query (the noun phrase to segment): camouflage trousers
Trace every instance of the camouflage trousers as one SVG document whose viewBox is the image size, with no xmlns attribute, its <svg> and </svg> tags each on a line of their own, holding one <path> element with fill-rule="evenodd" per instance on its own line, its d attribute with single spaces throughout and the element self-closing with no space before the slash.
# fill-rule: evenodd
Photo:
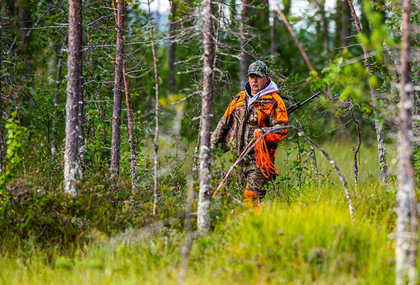
<svg viewBox="0 0 420 285">
<path fill-rule="evenodd" d="M 272 173 L 267 179 L 256 164 L 256 160 L 251 158 L 251 159 L 246 161 L 242 166 L 242 169 L 239 176 L 240 180 L 240 185 L 244 185 L 244 189 L 252 191 L 261 199 L 266 195 L 267 191 L 267 184 L 273 179 L 275 179 L 275 177 Z M 273 159 L 274 162 L 274 158 Z"/>
</svg>

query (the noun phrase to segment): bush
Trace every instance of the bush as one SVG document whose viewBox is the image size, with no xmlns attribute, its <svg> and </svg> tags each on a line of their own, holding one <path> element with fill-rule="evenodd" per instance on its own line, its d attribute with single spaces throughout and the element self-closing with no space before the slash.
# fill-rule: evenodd
<svg viewBox="0 0 420 285">
<path fill-rule="evenodd" d="M 0 220 L 0 227 L 3 229 L 0 234 L 0 242 L 20 241 L 33 240 L 36 244 L 45 245 L 59 245 L 67 246 L 72 243 L 87 242 L 96 230 L 108 235 L 121 231 L 136 224 L 141 224 L 142 220 L 133 207 L 130 207 L 129 202 L 130 193 L 118 188 L 112 189 L 109 181 L 92 189 L 82 188 L 78 197 L 74 199 L 61 191 L 45 191 L 23 179 L 18 179 L 11 183 L 7 184 L 6 188 L 1 197 Z"/>
</svg>

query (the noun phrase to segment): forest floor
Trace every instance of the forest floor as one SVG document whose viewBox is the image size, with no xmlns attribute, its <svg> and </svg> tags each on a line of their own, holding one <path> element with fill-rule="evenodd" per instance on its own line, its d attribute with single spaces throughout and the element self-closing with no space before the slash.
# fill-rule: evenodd
<svg viewBox="0 0 420 285">
<path fill-rule="evenodd" d="M 356 215 L 353 223 L 350 218 L 349 210 L 342 186 L 331 173 L 331 180 L 339 189 L 326 182 L 317 187 L 312 184 L 289 190 L 288 198 L 271 194 L 265 199 L 259 212 L 234 205 L 225 206 L 216 199 L 212 211 L 212 231 L 205 237 L 195 236 L 190 254 L 186 284 L 394 284 L 394 253 L 395 197 L 396 193 L 394 182 L 386 189 L 379 184 L 375 161 L 376 154 L 374 148 L 362 149 L 361 162 L 361 184 L 356 193 L 352 191 Z M 99 231 L 92 231 L 93 241 L 85 244 L 79 244 L 70 250 L 56 247 L 46 250 L 29 242 L 18 248 L 9 248 L 4 243 L 0 255 L 0 284 L 176 284 L 182 257 L 181 251 L 185 238 L 182 220 L 169 227 L 153 232 L 137 229 L 130 230 L 109 237 Z M 326 147 L 343 171 L 348 181 L 352 181 L 353 160 L 350 145 L 332 144 Z M 324 158 L 318 155 L 320 166 L 324 172 L 330 167 Z M 278 167 L 287 167 L 287 161 L 278 160 Z M 290 157 L 294 157 L 297 151 L 290 147 Z M 279 150 L 279 157 L 285 156 Z"/>
</svg>

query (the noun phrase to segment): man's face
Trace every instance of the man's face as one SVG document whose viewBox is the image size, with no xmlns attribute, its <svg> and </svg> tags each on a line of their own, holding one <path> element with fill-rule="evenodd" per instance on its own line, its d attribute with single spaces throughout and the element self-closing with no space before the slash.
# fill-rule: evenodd
<svg viewBox="0 0 420 285">
<path fill-rule="evenodd" d="M 247 77 L 249 77 L 249 81 L 251 89 L 251 94 L 254 95 L 255 95 L 260 91 L 265 88 L 268 81 L 269 76 L 267 75 L 266 75 L 263 77 L 259 77 L 259 76 L 255 74 L 251 74 Z"/>
</svg>

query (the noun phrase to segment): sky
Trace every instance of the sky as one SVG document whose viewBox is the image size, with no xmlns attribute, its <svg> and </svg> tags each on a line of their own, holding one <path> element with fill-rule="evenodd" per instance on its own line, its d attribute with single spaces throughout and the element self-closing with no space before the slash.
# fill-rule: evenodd
<svg viewBox="0 0 420 285">
<path fill-rule="evenodd" d="M 161 14 L 169 14 L 170 9 L 170 5 L 168 0 L 155 0 L 155 1 L 151 3 L 151 10 L 154 11 L 158 11 L 160 15 Z M 305 13 L 305 9 L 307 8 L 309 4 L 307 0 L 292 0 L 292 6 L 291 13 L 296 16 L 301 15 Z M 328 12 L 333 10 L 335 6 L 335 0 L 326 0 L 326 11 Z M 280 1 L 276 0 L 269 0 L 269 5 L 271 9 L 279 7 L 279 5 Z M 145 6 L 147 5 L 143 5 L 141 6 Z"/>
<path fill-rule="evenodd" d="M 294 16 L 301 16 L 306 15 L 310 16 L 316 13 L 319 9 L 314 9 L 307 0 L 292 0 L 291 14 Z M 167 16 L 170 12 L 170 2 L 167 0 L 154 0 L 151 4 L 151 12 L 158 12 L 161 16 L 160 23 L 158 24 L 163 25 L 167 23 Z M 336 0 L 326 0 L 325 8 L 326 12 L 333 12 L 336 4 Z M 277 0 L 269 0 L 269 4 L 270 10 L 274 9 L 279 7 L 282 8 L 281 1 Z M 295 30 L 306 29 L 306 21 L 303 20 L 292 25 Z M 330 32 L 334 32 L 334 24 L 336 23 L 331 22 L 329 26 Z M 142 9 L 147 11 L 147 4 L 141 4 L 140 6 Z M 235 0 L 239 2 L 241 0 Z M 144 1 L 141 2 L 145 3 Z"/>
</svg>

